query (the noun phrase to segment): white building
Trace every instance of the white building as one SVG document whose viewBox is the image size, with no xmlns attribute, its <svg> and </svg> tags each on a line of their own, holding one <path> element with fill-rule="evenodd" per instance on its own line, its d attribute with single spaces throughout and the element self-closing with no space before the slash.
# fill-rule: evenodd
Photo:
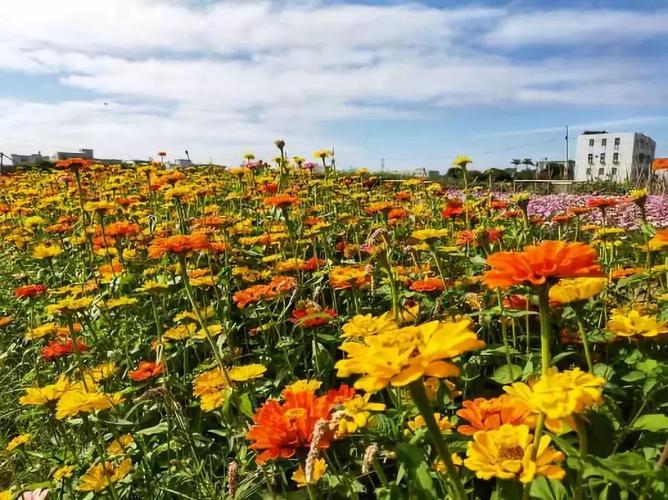
<svg viewBox="0 0 668 500">
<path fill-rule="evenodd" d="M 49 159 L 48 157 L 44 156 L 40 153 L 35 154 L 12 154 L 11 157 L 12 161 L 15 166 L 21 165 L 32 164 L 37 164 L 44 161 L 48 161 Z"/>
<path fill-rule="evenodd" d="M 647 179 L 651 174 L 651 166 L 655 153 L 656 143 L 650 138 L 640 133 L 609 133 L 605 131 L 584 131 L 577 139 L 575 180 L 585 181 L 592 180 L 609 180 L 617 182 Z"/>
</svg>

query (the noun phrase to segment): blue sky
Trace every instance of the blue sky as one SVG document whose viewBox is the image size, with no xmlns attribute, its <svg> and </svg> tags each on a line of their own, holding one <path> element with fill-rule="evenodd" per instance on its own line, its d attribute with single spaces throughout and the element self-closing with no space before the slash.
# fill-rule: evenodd
<svg viewBox="0 0 668 500">
<path fill-rule="evenodd" d="M 257 1 L 173 0 L 59 0 L 26 0 L 2 3 L 0 14 L 6 21 L 0 33 L 0 151 L 26 153 L 94 147 L 99 157 L 146 158 L 163 149 L 176 159 L 188 148 L 194 160 L 233 164 L 249 151 L 267 159 L 274 154 L 272 140 L 285 138 L 289 153 L 307 156 L 316 149 L 334 146 L 340 166 L 379 168 L 382 157 L 388 170 L 426 167 L 445 170 L 458 153 L 472 155 L 476 168 L 506 167 L 514 157 L 562 159 L 565 154 L 563 126 L 570 125 L 572 139 L 584 128 L 645 132 L 657 141 L 657 155 L 668 155 L 668 5 L 664 0 L 608 1 L 484 1 L 472 3 L 432 0 L 423 2 L 330 0 Z"/>
</svg>

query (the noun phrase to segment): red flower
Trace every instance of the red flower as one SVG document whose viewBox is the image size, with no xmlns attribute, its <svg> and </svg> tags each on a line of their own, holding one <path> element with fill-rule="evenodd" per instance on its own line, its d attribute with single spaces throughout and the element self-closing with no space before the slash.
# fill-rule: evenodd
<svg viewBox="0 0 668 500">
<path fill-rule="evenodd" d="M 410 290 L 418 292 L 432 292 L 443 291 L 445 288 L 445 286 L 442 279 L 433 277 L 429 277 L 427 278 L 413 281 L 409 286 Z"/>
<path fill-rule="evenodd" d="M 139 382 L 152 378 L 156 377 L 162 373 L 164 369 L 164 365 L 160 362 L 158 363 L 147 361 L 140 361 L 137 369 L 128 372 L 128 377 L 134 381 Z"/>
<path fill-rule="evenodd" d="M 304 328 L 312 328 L 328 324 L 331 320 L 337 316 L 336 312 L 332 309 L 328 308 L 323 308 L 311 306 L 304 307 L 293 310 L 292 317 L 290 321 Z"/>
<path fill-rule="evenodd" d="M 33 284 L 29 285 L 21 286 L 15 289 L 15 294 L 16 298 L 31 298 L 45 293 L 48 289 L 46 285 L 40 284 Z"/>
<path fill-rule="evenodd" d="M 42 353 L 42 358 L 49 361 L 65 356 L 70 354 L 74 348 L 74 343 L 70 338 L 65 340 L 57 341 L 52 341 L 43 348 Z M 84 342 L 80 340 L 77 340 L 77 347 L 80 351 L 84 351 L 88 348 Z"/>
<path fill-rule="evenodd" d="M 618 205 L 618 200 L 611 197 L 605 198 L 593 198 L 588 200 L 587 203 L 588 207 L 604 209 L 608 207 L 612 207 Z"/>
<path fill-rule="evenodd" d="M 112 238 L 121 237 L 128 237 L 133 236 L 139 233 L 140 229 L 139 224 L 132 223 L 125 221 L 117 221 L 119 222 L 114 222 L 108 225 L 104 228 L 105 235 Z M 99 229 L 99 234 L 102 234 L 102 229 L 101 227 L 96 230 L 96 234 Z"/>
</svg>

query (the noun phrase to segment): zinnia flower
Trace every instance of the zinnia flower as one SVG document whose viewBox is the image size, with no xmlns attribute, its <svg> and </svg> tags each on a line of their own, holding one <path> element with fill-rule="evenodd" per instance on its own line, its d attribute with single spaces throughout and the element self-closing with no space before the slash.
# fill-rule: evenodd
<svg viewBox="0 0 668 500">
<path fill-rule="evenodd" d="M 324 459 L 320 458 L 313 459 L 313 469 L 311 474 L 311 478 L 307 480 L 305 471 L 301 464 L 300 464 L 298 468 L 292 475 L 292 479 L 300 489 L 309 485 L 317 483 L 325 473 L 327 468 L 327 465 Z"/>
<path fill-rule="evenodd" d="M 47 290 L 47 286 L 42 284 L 33 284 L 17 287 L 15 290 L 15 294 L 16 298 L 31 298 L 40 295 L 44 294 Z"/>
<path fill-rule="evenodd" d="M 469 436 L 473 435 L 478 431 L 496 430 L 505 424 L 516 425 L 524 424 L 529 425 L 534 420 L 532 412 L 529 407 L 519 401 L 514 399 L 507 395 L 503 395 L 499 397 L 490 399 L 478 398 L 472 400 L 462 401 L 463 408 L 457 411 L 457 415 L 469 423 L 458 426 L 457 431 L 462 434 Z"/>
<path fill-rule="evenodd" d="M 607 278 L 591 277 L 586 277 L 582 278 L 563 279 L 549 289 L 549 300 L 564 304 L 588 300 L 602 291 L 607 282 Z"/>
<path fill-rule="evenodd" d="M 134 381 L 139 382 L 152 378 L 159 376 L 164 370 L 164 365 L 160 362 L 157 363 L 149 361 L 140 361 L 137 369 L 128 372 L 128 377 Z"/>
<path fill-rule="evenodd" d="M 518 479 L 523 483 L 530 483 L 536 475 L 558 480 L 563 479 L 566 471 L 557 464 L 565 459 L 564 454 L 550 447 L 551 438 L 545 435 L 541 437 L 535 459 L 531 459 L 534 447 L 533 438 L 527 425 L 521 425 L 515 426 L 506 424 L 496 430 L 476 432 L 473 437 L 473 441 L 469 442 L 464 466 L 475 473 L 478 478 L 488 480 L 494 477 L 505 480 L 512 479 Z"/>
<path fill-rule="evenodd" d="M 522 284 L 543 285 L 548 279 L 586 277 L 601 276 L 601 268 L 597 261 L 597 255 L 595 250 L 587 244 L 547 240 L 535 246 L 529 246 L 519 252 L 497 252 L 489 256 L 487 263 L 493 268 L 484 274 L 483 281 L 490 288 L 504 288 L 514 285 Z"/>
<path fill-rule="evenodd" d="M 148 250 L 148 254 L 149 258 L 155 259 L 159 258 L 168 253 L 179 254 L 184 254 L 193 251 L 201 251 L 210 249 L 210 243 L 206 235 L 202 233 L 194 233 L 189 235 L 176 235 L 165 238 L 157 238 L 152 241 Z"/>
<path fill-rule="evenodd" d="M 663 322 L 658 320 L 654 317 L 642 314 L 641 311 L 634 309 L 629 310 L 621 308 L 612 309 L 612 316 L 607 325 L 609 331 L 613 332 L 616 336 L 629 337 L 640 336 L 650 338 L 655 337 L 661 334 L 668 333 L 668 322 Z"/>
<path fill-rule="evenodd" d="M 441 378 L 459 375 L 459 370 L 454 364 L 444 361 L 458 356 L 467 351 L 480 349 L 485 345 L 470 328 L 470 322 L 466 320 L 455 323 L 433 321 L 417 326 L 409 326 L 381 334 L 364 337 L 359 341 L 346 341 L 339 348 L 347 353 L 348 357 L 336 363 L 337 376 L 346 377 L 355 374 L 363 374 L 356 382 L 355 387 L 366 392 L 376 392 L 389 385 L 404 386 L 423 376 L 432 376 Z"/>
<path fill-rule="evenodd" d="M 128 457 L 117 465 L 112 462 L 107 461 L 91 466 L 85 474 L 79 479 L 80 483 L 77 489 L 80 491 L 86 491 L 99 492 L 104 490 L 111 484 L 119 481 L 129 474 L 132 469 L 132 461 Z"/>
</svg>

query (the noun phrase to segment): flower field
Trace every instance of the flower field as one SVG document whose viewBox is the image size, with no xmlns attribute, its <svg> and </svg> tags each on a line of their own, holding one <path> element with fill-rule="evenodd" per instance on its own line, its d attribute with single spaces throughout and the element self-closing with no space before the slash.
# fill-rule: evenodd
<svg viewBox="0 0 668 500">
<path fill-rule="evenodd" d="M 636 190 L 623 197 L 509 194 L 466 185 L 467 157 L 454 161 L 464 172 L 464 189 L 454 190 L 422 179 L 386 182 L 367 172 L 337 173 L 329 151 L 315 152 L 314 162 L 284 156 L 284 142 L 277 141 L 279 155 L 270 165 L 247 157 L 240 166 L 168 170 L 160 164 L 103 167 L 78 158 L 60 162 L 52 169 L 21 171 L 0 177 L 0 492 L 0 498 L 260 498 L 503 499 L 666 498 L 668 491 L 668 355 L 668 198 Z"/>
</svg>

